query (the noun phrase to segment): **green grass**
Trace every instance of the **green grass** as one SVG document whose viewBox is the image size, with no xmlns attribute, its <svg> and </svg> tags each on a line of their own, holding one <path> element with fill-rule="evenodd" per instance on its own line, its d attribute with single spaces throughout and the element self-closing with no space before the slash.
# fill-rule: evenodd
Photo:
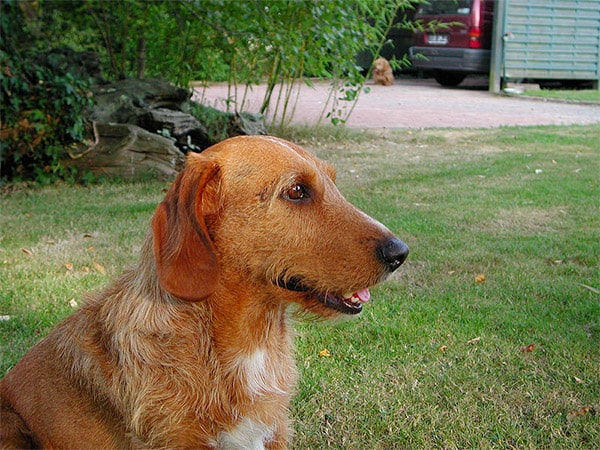
<svg viewBox="0 0 600 450">
<path fill-rule="evenodd" d="M 316 136 L 300 131 L 293 136 L 338 167 L 338 184 L 349 200 L 393 229 L 411 248 L 409 259 L 391 280 L 372 291 L 373 299 L 359 318 L 335 323 L 298 323 L 296 345 L 301 384 L 291 407 L 296 435 L 293 449 L 497 448 L 541 449 L 546 448 L 590 449 L 600 441 L 600 172 L 599 125 L 562 127 L 505 128 L 494 130 L 389 131 L 378 134 L 354 132 L 328 139 L 325 131 Z M 164 183 L 105 184 L 82 188 L 59 186 L 16 192 L 0 197 L 0 315 L 10 315 L 10 320 L 0 322 L 1 363 L 2 374 L 36 341 L 71 310 L 70 299 L 80 300 L 82 292 L 99 288 L 134 260 L 154 207 L 163 196 Z M 521 350 L 532 343 L 536 346 L 530 353 Z M 481 273 L 486 282 L 475 282 Z M 326 348 L 331 356 L 318 355 Z"/>
<path fill-rule="evenodd" d="M 561 90 L 543 89 L 541 90 L 526 90 L 524 95 L 548 99 L 556 99 L 573 101 L 600 102 L 600 90 L 585 89 L 583 90 Z"/>
<path fill-rule="evenodd" d="M 600 407 L 600 294 L 583 286 L 600 289 L 599 165 L 598 126 L 562 128 L 510 128 L 493 131 L 456 131 L 398 132 L 369 145 L 329 150 L 327 155 L 340 169 L 340 183 L 351 200 L 393 228 L 410 245 L 412 252 L 399 277 L 374 293 L 375 300 L 361 319 L 315 333 L 312 324 L 301 337 L 299 348 L 309 368 L 301 364 L 303 385 L 297 402 L 301 448 L 588 448 L 600 440 L 598 416 L 589 414 L 571 419 L 570 413 L 586 406 Z M 328 348 L 332 358 L 318 358 L 320 348 Z M 520 348 L 534 343 L 534 352 L 524 354 Z M 485 274 L 486 283 L 475 283 L 478 274 Z"/>
</svg>

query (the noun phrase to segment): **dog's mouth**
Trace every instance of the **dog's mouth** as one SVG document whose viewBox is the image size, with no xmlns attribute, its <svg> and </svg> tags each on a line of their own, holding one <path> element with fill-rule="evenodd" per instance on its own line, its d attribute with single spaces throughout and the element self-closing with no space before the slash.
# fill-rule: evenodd
<svg viewBox="0 0 600 450">
<path fill-rule="evenodd" d="M 328 291 L 322 292 L 310 287 L 301 279 L 296 277 L 278 279 L 275 284 L 280 287 L 290 291 L 304 293 L 309 295 L 325 306 L 344 314 L 357 314 L 361 312 L 363 303 L 369 302 L 370 297 L 370 293 L 368 289 L 364 288 L 352 293 L 338 294 Z"/>
</svg>

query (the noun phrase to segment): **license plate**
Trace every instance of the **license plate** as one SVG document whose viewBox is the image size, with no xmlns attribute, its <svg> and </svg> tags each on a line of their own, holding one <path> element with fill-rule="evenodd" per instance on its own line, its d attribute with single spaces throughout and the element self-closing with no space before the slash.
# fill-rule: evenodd
<svg viewBox="0 0 600 450">
<path fill-rule="evenodd" d="M 448 35 L 444 34 L 433 34 L 431 35 L 427 35 L 427 43 L 430 45 L 447 45 L 449 40 L 449 39 Z"/>
</svg>

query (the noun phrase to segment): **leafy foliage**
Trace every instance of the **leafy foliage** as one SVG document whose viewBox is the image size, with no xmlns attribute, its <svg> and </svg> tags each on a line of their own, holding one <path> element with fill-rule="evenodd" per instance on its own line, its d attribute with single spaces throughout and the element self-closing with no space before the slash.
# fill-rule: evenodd
<svg viewBox="0 0 600 450">
<path fill-rule="evenodd" d="M 250 3 L 236 2 L 226 2 L 227 7 L 237 9 L 223 14 L 225 28 L 231 31 L 224 41 L 219 31 L 214 35 L 215 43 L 210 49 L 216 49 L 228 68 L 226 76 L 231 92 L 229 106 L 236 111 L 243 111 L 246 104 L 246 96 L 253 85 L 267 79 L 267 87 L 259 113 L 270 112 L 276 126 L 284 127 L 288 124 L 294 109 L 295 84 L 299 82 L 309 83 L 312 76 L 332 79 L 331 95 L 324 107 L 323 113 L 335 123 L 343 123 L 359 96 L 365 80 L 364 68 L 355 65 L 355 56 L 362 50 L 367 49 L 377 56 L 392 26 L 400 27 L 407 26 L 408 20 L 395 20 L 401 12 L 413 7 L 412 2 L 405 0 L 388 0 L 347 2 L 343 0 L 333 0 L 326 2 L 304 1 L 259 1 Z M 219 2 L 202 2 L 205 8 L 216 7 Z M 206 17 L 214 17 L 217 11 L 207 11 Z M 202 81 L 212 77 L 195 77 Z M 236 23 L 227 23 L 234 18 Z"/>
<path fill-rule="evenodd" d="M 58 178 L 69 178 L 73 174 L 62 163 L 70 144 L 83 139 L 84 133 L 83 111 L 92 104 L 87 92 L 88 82 L 77 78 L 70 73 L 59 74 L 28 60 L 22 65 L 6 62 L 0 75 L 0 82 L 2 97 L 0 101 L 2 119 L 0 135 L 0 167 L 2 171 L 2 177 L 15 178 L 33 178 L 43 182 L 52 181 Z"/>
<path fill-rule="evenodd" d="M 246 93 L 251 86 L 267 80 L 269 87 L 259 112 L 263 113 L 270 109 L 279 109 L 279 115 L 292 110 L 291 95 L 293 83 L 306 77 L 325 77 L 345 81 L 334 85 L 334 90 L 342 90 L 342 95 L 334 94 L 332 100 L 338 97 L 351 102 L 356 99 L 364 81 L 363 68 L 355 66 L 355 57 L 359 51 L 367 49 L 377 56 L 391 27 L 411 27 L 403 12 L 413 9 L 418 0 L 361 0 L 350 2 L 343 0 L 316 1 L 312 0 L 258 0 L 250 2 L 219 0 L 164 0 L 160 1 L 132 0 L 41 0 L 37 2 L 25 2 L 33 11 L 28 14 L 26 23 L 29 28 L 44 32 L 37 46 L 53 47 L 69 45 L 78 50 L 93 50 L 101 55 L 106 75 L 111 78 L 161 76 L 181 86 L 188 86 L 191 81 L 227 81 L 231 87 L 231 108 L 237 112 L 244 110 Z M 334 110 L 338 102 L 332 101 L 328 106 Z M 276 86 L 281 86 L 281 91 L 275 94 Z"/>
<path fill-rule="evenodd" d="M 36 58 L 35 53 L 14 51 L 14 41 L 21 38 L 22 28 L 17 32 L 13 26 L 20 23 L 15 11 L 18 7 L 17 2 L 8 2 L 2 5 L 2 39 L 0 81 L 0 177 L 11 179 L 33 179 L 45 183 L 59 179 L 72 179 L 74 175 L 71 169 L 62 164 L 71 143 L 81 141 L 85 135 L 83 113 L 93 103 L 87 91 L 90 82 L 71 72 L 58 55 L 51 56 L 43 64 Z"/>
<path fill-rule="evenodd" d="M 374 56 L 379 53 L 391 28 L 410 26 L 403 13 L 420 0 L 328 0 L 257 0 L 250 2 L 219 0 L 7 0 L 2 2 L 2 43 L 2 147 L 1 160 L 3 177 L 26 177 L 53 174 L 64 177 L 65 168 L 59 163 L 69 143 L 82 139 L 83 131 L 82 114 L 90 102 L 86 92 L 88 81 L 61 67 L 45 68 L 36 63 L 35 54 L 45 53 L 50 49 L 67 46 L 78 51 L 94 51 L 100 56 L 102 68 L 107 78 L 161 76 L 181 86 L 189 86 L 191 81 L 227 81 L 230 88 L 229 107 L 232 112 L 243 112 L 247 107 L 246 96 L 253 85 L 266 81 L 268 86 L 259 111 L 273 118 L 273 124 L 285 128 L 293 115 L 297 83 L 309 83 L 312 76 L 332 79 L 331 94 L 323 109 L 322 117 L 334 123 L 344 123 L 363 90 L 365 78 L 364 68 L 356 66 L 355 56 L 367 48 Z M 397 68 L 400 62 L 391 61 Z"/>
</svg>

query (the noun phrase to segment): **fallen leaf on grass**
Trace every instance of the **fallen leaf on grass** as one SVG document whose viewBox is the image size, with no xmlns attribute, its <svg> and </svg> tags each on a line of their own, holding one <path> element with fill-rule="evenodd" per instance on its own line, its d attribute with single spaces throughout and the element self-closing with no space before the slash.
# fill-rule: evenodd
<svg viewBox="0 0 600 450">
<path fill-rule="evenodd" d="M 575 410 L 568 413 L 567 417 L 570 421 L 578 417 L 583 416 L 588 414 L 591 415 L 595 415 L 595 412 L 596 413 L 594 408 L 590 406 L 585 406 L 577 410 Z"/>
<path fill-rule="evenodd" d="M 21 251 L 27 255 L 29 256 L 33 256 L 33 252 L 30 250 L 26 248 L 21 248 Z"/>
<path fill-rule="evenodd" d="M 106 270 L 103 266 L 98 263 L 94 261 L 92 264 L 94 269 L 101 274 L 104 275 L 106 274 Z"/>
<path fill-rule="evenodd" d="M 472 339 L 471 339 L 467 341 L 467 344 L 469 344 L 473 345 L 477 343 L 481 340 L 481 337 L 477 337 Z"/>
<path fill-rule="evenodd" d="M 439 350 L 441 352 L 446 352 L 448 350 L 448 346 L 442 345 L 444 346 L 439 347 L 438 351 Z"/>
<path fill-rule="evenodd" d="M 475 282 L 479 284 L 484 283 L 486 280 L 486 278 L 484 274 L 480 274 L 475 277 Z"/>
<path fill-rule="evenodd" d="M 585 381 L 581 379 L 576 376 L 573 377 L 575 381 L 581 384 L 584 384 L 585 382 Z"/>
<path fill-rule="evenodd" d="M 73 263 L 69 262 L 68 262 L 64 264 L 65 269 L 68 271 L 72 271 L 74 266 L 73 267 Z"/>
<path fill-rule="evenodd" d="M 324 349 L 320 351 L 319 354 L 320 357 L 330 357 L 331 355 L 331 353 L 326 349 Z"/>
<path fill-rule="evenodd" d="M 85 238 L 92 238 L 94 237 L 93 234 L 89 233 L 84 233 L 83 236 Z"/>
<path fill-rule="evenodd" d="M 79 305 L 78 304 L 75 300 L 76 299 L 72 299 L 69 301 L 69 305 L 71 308 L 75 308 Z"/>
<path fill-rule="evenodd" d="M 535 343 L 534 345 L 533 343 L 526 346 L 521 347 L 521 352 L 525 353 L 529 353 L 534 351 L 535 349 Z"/>
</svg>

